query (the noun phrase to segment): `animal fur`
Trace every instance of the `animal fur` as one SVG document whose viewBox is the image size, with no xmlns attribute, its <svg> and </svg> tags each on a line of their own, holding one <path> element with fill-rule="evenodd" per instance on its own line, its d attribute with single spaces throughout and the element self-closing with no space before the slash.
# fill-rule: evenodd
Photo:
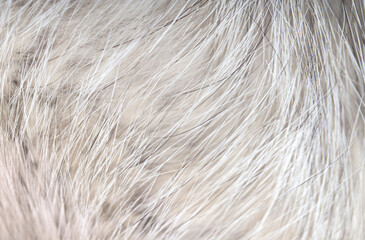
<svg viewBox="0 0 365 240">
<path fill-rule="evenodd" d="M 1 0 L 0 5 L 0 239 L 363 239 L 365 235 L 365 104 L 365 50 L 365 2 L 345 0 L 280 1 L 276 0 L 243 1 L 237 0 L 142 0 Z"/>
</svg>

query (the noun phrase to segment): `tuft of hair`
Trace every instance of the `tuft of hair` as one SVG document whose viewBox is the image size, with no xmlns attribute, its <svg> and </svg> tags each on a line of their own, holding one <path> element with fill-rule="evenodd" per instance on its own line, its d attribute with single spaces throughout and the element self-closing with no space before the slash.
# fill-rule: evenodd
<svg viewBox="0 0 365 240">
<path fill-rule="evenodd" d="M 0 4 L 0 239 L 360 239 L 365 237 L 365 27 L 365 2 L 345 0 L 278 1 L 260 0 L 182 0 L 141 1 L 125 0 L 2 0 Z"/>
</svg>

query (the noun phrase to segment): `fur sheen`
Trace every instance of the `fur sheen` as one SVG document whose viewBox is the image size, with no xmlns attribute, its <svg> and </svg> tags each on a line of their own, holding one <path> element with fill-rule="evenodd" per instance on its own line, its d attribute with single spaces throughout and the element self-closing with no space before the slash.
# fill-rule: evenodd
<svg viewBox="0 0 365 240">
<path fill-rule="evenodd" d="M 363 239 L 365 235 L 365 104 L 365 28 L 365 1 L 312 0 L 308 1 L 172 0 L 1 0 L 0 5 L 0 239 Z"/>
</svg>

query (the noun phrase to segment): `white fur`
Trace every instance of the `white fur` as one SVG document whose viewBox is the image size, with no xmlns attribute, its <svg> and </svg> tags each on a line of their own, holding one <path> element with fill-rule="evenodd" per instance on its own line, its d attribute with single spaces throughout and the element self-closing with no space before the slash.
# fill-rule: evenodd
<svg viewBox="0 0 365 240">
<path fill-rule="evenodd" d="M 232 1 L 104 0 L 43 0 L 15 1 L 7 0 L 0 3 L 0 239 L 360 239 L 365 237 L 365 173 L 364 168 L 365 150 L 365 104 L 364 1 Z"/>
</svg>

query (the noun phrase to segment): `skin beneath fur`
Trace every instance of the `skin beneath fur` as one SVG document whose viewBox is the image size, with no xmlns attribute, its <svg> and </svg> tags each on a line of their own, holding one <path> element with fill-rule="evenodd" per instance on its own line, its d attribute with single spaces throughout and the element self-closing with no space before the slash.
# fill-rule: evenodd
<svg viewBox="0 0 365 240">
<path fill-rule="evenodd" d="M 190 0 L 185 1 L 53 0 L 8 1 L 0 1 L 0 239 L 360 239 L 365 237 L 365 139 L 365 73 L 365 16 L 364 1 L 233 1 Z"/>
</svg>

